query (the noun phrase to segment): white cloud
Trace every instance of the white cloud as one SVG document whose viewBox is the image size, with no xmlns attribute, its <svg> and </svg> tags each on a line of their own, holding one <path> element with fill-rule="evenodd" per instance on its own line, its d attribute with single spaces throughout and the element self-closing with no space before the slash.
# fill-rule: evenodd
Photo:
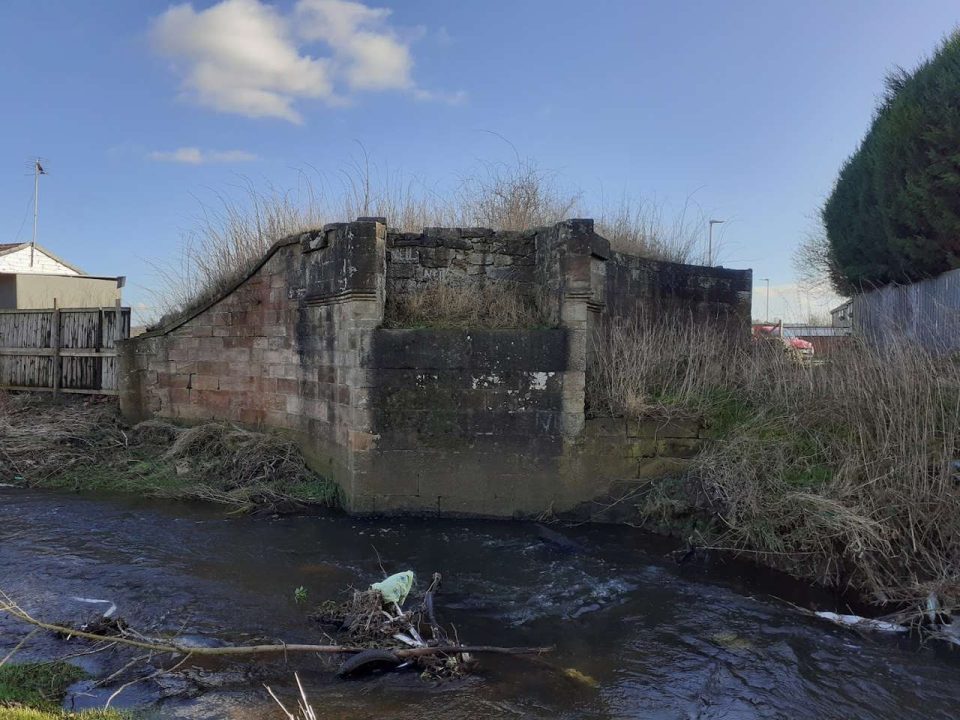
<svg viewBox="0 0 960 720">
<path fill-rule="evenodd" d="M 159 51 L 171 58 L 182 77 L 185 93 L 203 105 L 222 111 L 254 117 L 276 117 L 295 122 L 303 121 L 294 104 L 301 99 L 321 99 L 332 105 L 347 104 L 343 93 L 392 90 L 409 92 L 419 99 L 435 99 L 446 102 L 461 102 L 463 93 L 447 94 L 420 90 L 412 79 L 413 61 L 410 47 L 414 34 L 403 37 L 389 25 L 390 9 L 370 7 L 354 0 L 298 0 L 288 15 L 259 0 L 225 0 L 197 12 L 189 2 L 171 7 L 154 22 L 152 37 Z M 309 54 L 311 47 L 320 45 L 323 57 Z"/>
<path fill-rule="evenodd" d="M 411 73 L 413 62 L 409 48 L 386 23 L 391 11 L 383 8 L 372 8 L 352 0 L 298 0 L 295 10 L 299 35 L 306 41 L 323 41 L 333 50 L 333 62 L 351 89 L 366 90 L 406 89 L 412 87 Z"/>
<path fill-rule="evenodd" d="M 241 150 L 213 151 L 204 151 L 196 147 L 183 147 L 170 151 L 155 151 L 149 154 L 150 159 L 157 161 L 196 165 L 211 163 L 227 163 L 246 162 L 256 160 L 257 156 L 251 153 Z"/>
<path fill-rule="evenodd" d="M 197 13 L 189 3 L 173 6 L 157 19 L 153 28 L 153 38 L 160 51 L 174 59 L 184 77 L 184 87 L 200 103 L 218 110 L 256 117 L 278 117 L 300 123 L 301 117 L 292 107 L 295 98 L 328 98 L 333 92 L 328 61 L 300 54 L 292 38 L 288 20 L 271 7 L 256 0 L 225 0 Z"/>
</svg>

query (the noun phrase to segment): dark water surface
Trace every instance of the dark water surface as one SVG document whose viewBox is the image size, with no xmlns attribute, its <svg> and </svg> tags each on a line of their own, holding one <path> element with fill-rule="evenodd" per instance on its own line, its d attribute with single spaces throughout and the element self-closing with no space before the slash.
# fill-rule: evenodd
<svg viewBox="0 0 960 720">
<path fill-rule="evenodd" d="M 238 665 L 206 669 L 221 687 L 189 701 L 173 697 L 156 704 L 159 694 L 150 682 L 121 694 L 126 703 L 152 702 L 155 718 L 280 718 L 263 694 L 260 678 L 288 695 L 294 669 L 300 673 L 319 717 L 328 718 L 668 718 L 952 718 L 960 716 L 960 655 L 942 647 L 920 648 L 911 638 L 855 634 L 802 615 L 772 595 L 833 610 L 830 599 L 742 565 L 679 567 L 663 555 L 669 546 L 649 535 L 626 528 L 582 527 L 564 531 L 588 550 L 582 555 L 561 555 L 539 541 L 531 524 L 422 520 L 364 521 L 333 515 L 268 519 L 230 516 L 212 506 L 0 489 L 0 586 L 46 620 L 82 619 L 92 612 L 70 596 L 111 599 L 134 628 L 242 641 L 326 642 L 293 601 L 293 588 L 305 585 L 311 602 L 341 598 L 344 587 L 363 587 L 387 573 L 412 568 L 423 582 L 436 570 L 445 577 L 437 608 L 442 624 L 453 624 L 464 642 L 510 645 L 556 645 L 551 661 L 595 678 L 596 686 L 579 683 L 519 659 L 483 657 L 478 675 L 434 688 L 411 673 L 395 673 L 358 681 L 336 681 L 329 661 L 304 656 L 271 663 L 255 682 Z M 83 646 L 40 637 L 25 650 L 23 658 L 83 651 Z M 24 627 L 0 618 L 0 657 L 25 634 Z M 107 657 L 80 658 L 92 670 Z"/>
</svg>

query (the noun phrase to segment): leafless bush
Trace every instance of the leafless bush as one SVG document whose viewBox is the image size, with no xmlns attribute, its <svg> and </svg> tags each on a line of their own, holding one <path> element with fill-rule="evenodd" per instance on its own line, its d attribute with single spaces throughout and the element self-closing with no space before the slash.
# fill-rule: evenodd
<svg viewBox="0 0 960 720">
<path fill-rule="evenodd" d="M 603 209 L 597 222 L 597 232 L 609 240 L 613 250 L 658 260 L 686 263 L 704 263 L 703 246 L 703 237 L 706 218 L 701 210 L 688 198 L 681 211 L 672 217 L 668 217 L 662 205 L 654 201 L 642 199 L 634 200 L 624 196 L 616 207 Z"/>
<path fill-rule="evenodd" d="M 713 543 L 782 559 L 794 570 L 841 587 L 852 584 L 869 591 L 878 600 L 919 602 L 932 592 L 955 609 L 960 603 L 960 365 L 956 359 L 936 357 L 904 342 L 882 352 L 859 344 L 819 365 L 799 364 L 769 341 L 731 342 L 725 334 L 689 324 L 650 323 L 621 328 L 600 344 L 592 367 L 590 387 L 594 404 L 609 411 L 655 414 L 666 411 L 695 413 L 705 418 L 709 432 L 717 439 L 695 460 L 695 472 L 721 519 L 720 533 Z"/>
<path fill-rule="evenodd" d="M 477 328 L 500 329 L 534 327 L 545 323 L 533 297 L 519 284 L 505 280 L 496 281 L 488 280 L 483 282 L 463 282 L 444 281 L 426 285 L 423 289 L 405 293 L 396 293 L 388 296 L 384 324 L 388 327 Z"/>
</svg>

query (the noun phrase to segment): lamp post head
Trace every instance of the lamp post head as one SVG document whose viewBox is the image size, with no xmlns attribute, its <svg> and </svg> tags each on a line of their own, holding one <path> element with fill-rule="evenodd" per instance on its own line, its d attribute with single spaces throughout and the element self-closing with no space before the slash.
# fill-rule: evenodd
<svg viewBox="0 0 960 720">
<path fill-rule="evenodd" d="M 712 219 L 708 221 L 711 226 L 715 224 L 720 224 L 725 222 L 725 220 L 722 220 Z"/>
</svg>

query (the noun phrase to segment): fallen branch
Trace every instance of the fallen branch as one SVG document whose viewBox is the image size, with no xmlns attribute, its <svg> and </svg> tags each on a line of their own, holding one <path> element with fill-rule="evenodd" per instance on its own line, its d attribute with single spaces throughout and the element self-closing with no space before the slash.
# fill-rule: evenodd
<svg viewBox="0 0 960 720">
<path fill-rule="evenodd" d="M 202 656 L 240 656 L 297 653 L 344 654 L 358 653 L 370 649 L 363 647 L 340 645 L 289 644 L 282 643 L 247 646 L 228 646 L 208 648 L 184 647 L 173 642 L 135 639 L 116 636 L 109 636 L 77 630 L 69 627 L 44 622 L 33 617 L 10 600 L 8 596 L 0 592 L 5 604 L 0 606 L 1 610 L 22 621 L 48 631 L 98 642 L 111 642 L 161 653 Z M 508 647 L 444 645 L 435 647 L 422 647 L 396 650 L 395 655 L 402 659 L 439 654 L 483 653 L 506 655 L 540 655 L 552 651 L 553 647 L 512 648 Z"/>
</svg>

